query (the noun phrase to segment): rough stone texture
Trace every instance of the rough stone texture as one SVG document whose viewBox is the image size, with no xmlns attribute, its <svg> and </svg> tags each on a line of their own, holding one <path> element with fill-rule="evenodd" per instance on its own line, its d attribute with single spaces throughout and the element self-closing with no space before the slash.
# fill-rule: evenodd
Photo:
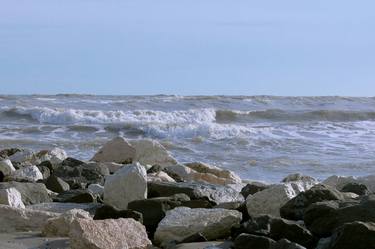
<svg viewBox="0 0 375 249">
<path fill-rule="evenodd" d="M 153 165 L 157 164 L 163 167 L 166 167 L 177 164 L 177 162 L 164 147 L 164 146 L 155 140 L 145 139 L 141 139 L 137 140 L 130 140 L 130 144 L 136 149 L 136 156 L 134 160 L 139 162 L 143 165 Z"/>
<path fill-rule="evenodd" d="M 96 198 L 94 197 L 92 193 L 86 190 L 78 189 L 74 189 L 76 190 L 71 190 L 60 193 L 57 197 L 54 198 L 54 201 L 59 202 L 78 203 L 87 203 L 96 202 Z"/>
<path fill-rule="evenodd" d="M 102 196 L 103 196 L 104 192 L 104 187 L 102 185 L 98 184 L 90 184 L 87 189 L 89 190 L 87 191 L 89 191 L 95 195 Z"/>
<path fill-rule="evenodd" d="M 10 176 L 15 170 L 15 169 L 12 163 L 9 159 L 4 159 L 0 161 L 0 172 L 2 172 L 3 176 Z"/>
<path fill-rule="evenodd" d="M 56 176 L 52 175 L 47 179 L 45 183 L 47 188 L 52 191 L 59 193 L 70 190 L 70 188 L 69 184 L 64 181 L 60 178 Z"/>
<path fill-rule="evenodd" d="M 84 164 L 84 162 L 80 160 L 70 157 L 68 157 L 62 161 L 61 164 L 63 166 L 67 166 L 74 167 Z"/>
<path fill-rule="evenodd" d="M 125 166 L 125 164 L 123 164 L 112 162 L 102 162 L 102 164 L 104 164 L 108 169 L 111 174 L 115 173 L 118 170 Z"/>
<path fill-rule="evenodd" d="M 339 190 L 341 190 L 346 184 L 351 183 L 357 183 L 366 185 L 370 192 L 375 192 L 375 175 L 370 175 L 362 177 L 357 177 L 357 178 L 350 176 L 351 177 L 337 176 L 335 175 L 328 178 L 321 183 L 326 184 L 334 187 Z"/>
<path fill-rule="evenodd" d="M 234 244 L 234 248 L 237 249 L 253 249 L 251 248 L 258 249 L 272 249 L 272 248 L 276 243 L 275 241 L 269 238 L 262 236 L 253 235 L 249 234 L 241 234 L 235 239 Z"/>
<path fill-rule="evenodd" d="M 94 220 L 112 219 L 125 218 L 132 218 L 137 221 L 143 224 L 143 217 L 142 213 L 132 210 L 119 210 L 107 205 L 103 205 L 105 206 L 100 207 L 95 211 Z"/>
<path fill-rule="evenodd" d="M 104 187 L 104 203 L 111 206 L 115 207 L 119 209 L 127 209 L 128 203 L 135 200 L 141 200 L 147 198 L 147 178 L 146 171 L 144 167 L 138 163 L 126 166 L 119 170 L 113 175 L 107 177 Z"/>
<path fill-rule="evenodd" d="M 369 194 L 369 191 L 366 185 L 358 183 L 352 182 L 354 183 L 349 183 L 345 184 L 341 190 L 341 192 L 350 193 L 354 193 L 360 196 Z"/>
<path fill-rule="evenodd" d="M 60 214 L 48 212 L 43 211 L 33 210 L 22 208 L 16 208 L 5 205 L 0 205 L 0 232 L 26 231 L 32 230 L 33 231 L 41 231 L 45 224 L 49 218 L 57 217 Z"/>
<path fill-rule="evenodd" d="M 332 232 L 337 228 L 343 225 L 343 224 L 357 221 L 368 222 L 375 222 L 375 199 L 371 199 L 361 201 L 360 203 L 346 202 L 341 203 L 336 201 L 323 202 L 312 204 L 306 211 L 304 217 L 304 221 L 308 229 L 314 234 L 319 237 L 326 237 L 331 236 Z"/>
<path fill-rule="evenodd" d="M 209 240 L 218 239 L 230 235 L 230 230 L 232 226 L 239 224 L 242 218 L 242 214 L 237 211 L 221 209 L 192 209 L 185 207 L 178 207 L 167 212 L 165 217 L 158 225 L 154 238 L 157 243 L 164 244 L 173 241 L 180 241 L 196 233 L 201 233 Z"/>
<path fill-rule="evenodd" d="M 147 176 L 147 181 L 152 182 L 177 182 L 165 172 L 161 171 L 153 173 L 149 173 Z"/>
<path fill-rule="evenodd" d="M 132 146 L 131 146 L 129 142 L 122 137 L 116 137 L 102 146 L 102 147 L 94 156 L 91 160 L 93 161 L 100 162 L 112 162 L 124 164 L 132 163 L 135 157 L 136 153 L 136 149 Z"/>
<path fill-rule="evenodd" d="M 12 179 L 16 181 L 24 181 L 35 182 L 43 179 L 43 175 L 40 171 L 35 165 L 30 165 L 32 166 L 26 166 L 13 172 L 13 173 L 11 176 Z"/>
<path fill-rule="evenodd" d="M 240 193 L 233 189 L 229 187 L 224 186 L 201 183 L 180 182 L 176 183 L 158 182 L 149 182 L 148 185 L 149 194 L 148 197 L 165 197 L 181 193 L 188 195 L 192 199 L 206 199 L 217 204 L 228 202 L 244 201 L 243 197 Z"/>
<path fill-rule="evenodd" d="M 12 187 L 11 188 L 5 189 L 0 189 L 0 204 L 7 205 L 11 207 L 20 208 L 25 208 L 25 206 L 23 202 L 22 203 L 22 198 L 20 192 L 16 189 Z"/>
<path fill-rule="evenodd" d="M 259 182 L 251 182 L 253 183 L 248 183 L 246 186 L 241 189 L 241 194 L 246 198 L 250 195 L 252 195 L 263 190 L 267 189 L 269 186 L 263 183 Z"/>
<path fill-rule="evenodd" d="M 42 165 L 37 165 L 38 169 L 39 169 L 43 176 L 43 179 L 48 179 L 51 175 L 51 169 L 50 171 L 49 167 Z"/>
<path fill-rule="evenodd" d="M 319 183 L 318 182 L 315 178 L 308 176 L 302 175 L 299 173 L 293 173 L 295 174 L 290 174 L 283 179 L 282 182 L 285 183 L 298 181 L 302 181 L 306 186 L 306 188 L 310 188 L 315 185 Z"/>
<path fill-rule="evenodd" d="M 72 249 L 123 249 L 145 249 L 151 245 L 151 241 L 148 239 L 146 231 L 142 224 L 132 219 L 124 219 L 120 218 L 115 220 L 111 219 L 103 220 L 75 219 L 71 226 L 70 239 Z"/>
<path fill-rule="evenodd" d="M 375 223 L 367 222 L 368 223 L 362 222 L 354 222 L 352 223 L 347 223 L 335 231 L 332 237 L 329 249 L 371 249 L 375 248 Z"/>
<path fill-rule="evenodd" d="M 290 241 L 286 239 L 282 239 L 278 241 L 277 241 L 275 245 L 271 248 L 274 249 L 306 249 L 306 248 L 296 243 Z"/>
<path fill-rule="evenodd" d="M 52 202 L 52 200 L 49 195 L 47 189 L 43 183 L 35 183 L 7 182 L 3 182 L 5 183 L 0 183 L 0 189 L 8 188 L 13 187 L 18 190 L 21 194 L 22 200 L 25 205 L 37 204 L 39 203 L 48 202 Z"/>
<path fill-rule="evenodd" d="M 280 184 L 271 185 L 270 187 L 262 191 L 258 192 L 253 195 L 249 195 L 246 200 L 246 204 L 248 212 L 250 216 L 255 215 L 269 214 L 278 217 L 280 216 L 280 208 L 288 201 L 297 195 L 297 194 L 310 188 L 311 184 L 309 182 L 298 181 L 294 182 L 291 182 Z"/>
<path fill-rule="evenodd" d="M 314 203 L 319 202 L 333 200 L 344 200 L 343 196 L 340 192 L 333 188 L 327 185 L 319 184 L 304 192 L 299 193 L 297 196 L 290 200 L 281 207 L 280 210 L 281 217 L 292 220 L 303 220 L 303 216 L 306 208 L 310 205 Z"/>
<path fill-rule="evenodd" d="M 21 164 L 25 163 L 34 164 L 35 160 L 35 153 L 30 150 L 20 150 L 10 156 L 9 155 L 9 159 L 13 162 L 11 163 L 17 163 Z"/>
<path fill-rule="evenodd" d="M 205 242 L 201 242 L 189 243 L 184 243 L 176 245 L 173 249 L 231 249 L 233 245 L 234 244 L 230 241 L 209 241 Z"/>
<path fill-rule="evenodd" d="M 53 164 L 58 164 L 62 162 L 67 158 L 67 154 L 63 149 L 59 148 L 54 148 L 51 150 L 43 150 L 39 152 L 35 155 L 39 160 L 41 162 L 45 161 L 49 161 Z"/>
<path fill-rule="evenodd" d="M 89 204 L 69 203 L 49 202 L 51 203 L 43 203 L 26 206 L 29 209 L 44 211 L 56 213 L 60 213 L 61 214 L 66 212 L 72 209 L 80 209 L 88 212 L 93 215 L 95 212 L 97 208 L 101 207 L 101 204 L 89 203 Z"/>
</svg>

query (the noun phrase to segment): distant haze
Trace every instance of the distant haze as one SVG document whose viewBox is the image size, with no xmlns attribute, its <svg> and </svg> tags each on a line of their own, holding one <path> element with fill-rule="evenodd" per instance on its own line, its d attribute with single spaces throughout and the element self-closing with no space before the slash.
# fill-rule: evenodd
<svg viewBox="0 0 375 249">
<path fill-rule="evenodd" d="M 247 95 L 327 95 L 368 96 L 375 95 L 375 0 L 354 1 L 325 0 L 307 1 L 274 0 L 262 1 L 238 0 L 234 1 L 208 0 L 140 0 L 128 1 L 78 0 L 0 0 L 0 94 L 66 93 L 121 94 L 156 94 L 205 95 L 210 94 Z"/>
</svg>

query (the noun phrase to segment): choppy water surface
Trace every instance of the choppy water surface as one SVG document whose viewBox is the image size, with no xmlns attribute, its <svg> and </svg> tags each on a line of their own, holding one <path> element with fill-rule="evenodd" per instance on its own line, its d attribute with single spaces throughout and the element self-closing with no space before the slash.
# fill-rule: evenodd
<svg viewBox="0 0 375 249">
<path fill-rule="evenodd" d="M 203 161 L 233 170 L 246 179 L 264 180 L 269 182 L 278 181 L 288 173 L 299 172 L 314 176 L 321 179 L 331 174 L 350 175 L 366 175 L 375 172 L 375 98 L 327 97 L 218 96 L 100 96 L 78 95 L 56 95 L 8 96 L 0 95 L 0 148 L 11 147 L 23 147 L 35 149 L 45 149 L 54 146 L 62 147 L 72 156 L 82 159 L 89 159 L 102 144 L 113 137 L 120 135 L 130 138 L 151 138 L 160 140 L 178 160 L 183 162 L 192 161 Z"/>
</svg>

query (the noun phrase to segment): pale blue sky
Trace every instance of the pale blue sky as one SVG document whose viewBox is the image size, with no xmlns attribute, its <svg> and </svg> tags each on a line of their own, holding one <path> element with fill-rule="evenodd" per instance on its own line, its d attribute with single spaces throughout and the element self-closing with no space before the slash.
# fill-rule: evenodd
<svg viewBox="0 0 375 249">
<path fill-rule="evenodd" d="M 252 1 L 248 0 L 136 0 L 132 1 L 92 0 L 0 0 L 0 94 L 58 93 L 133 94 L 218 94 L 251 95 L 375 95 L 375 0 L 356 1 L 330 0 L 301 1 L 279 0 Z"/>
</svg>

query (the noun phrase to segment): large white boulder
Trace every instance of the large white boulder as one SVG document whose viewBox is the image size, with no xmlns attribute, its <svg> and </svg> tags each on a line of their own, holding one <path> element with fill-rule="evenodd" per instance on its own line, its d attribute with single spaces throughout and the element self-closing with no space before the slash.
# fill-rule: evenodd
<svg viewBox="0 0 375 249">
<path fill-rule="evenodd" d="M 5 233 L 9 232 L 20 231 L 41 231 L 44 226 L 49 218 L 57 217 L 59 214 L 55 213 L 35 210 L 20 208 L 11 207 L 6 205 L 0 205 L 0 232 L 5 232 Z"/>
<path fill-rule="evenodd" d="M 147 176 L 146 171 L 144 167 L 138 163 L 134 164 L 125 166 L 119 170 L 113 175 L 107 176 L 104 187 L 104 203 L 115 207 L 119 209 L 127 209 L 128 203 L 135 200 L 141 200 L 147 198 Z"/>
<path fill-rule="evenodd" d="M 281 184 L 275 184 L 266 189 L 256 193 L 253 195 L 249 195 L 246 200 L 246 204 L 249 215 L 261 215 L 266 214 L 278 217 L 280 217 L 280 208 L 288 201 L 293 198 L 298 194 L 309 189 L 313 186 L 311 179 L 305 179 L 307 180 L 287 181 Z"/>
<path fill-rule="evenodd" d="M 55 165 L 60 163 L 68 157 L 66 151 L 60 148 L 58 148 L 57 147 L 50 150 L 43 150 L 37 153 L 36 156 L 36 158 L 40 161 L 38 162 L 49 161 L 54 165 Z"/>
<path fill-rule="evenodd" d="M 12 163 L 9 159 L 4 159 L 0 161 L 0 171 L 4 176 L 8 176 L 12 174 L 15 170 L 15 169 Z"/>
<path fill-rule="evenodd" d="M 22 198 L 20 192 L 16 189 L 12 187 L 11 188 L 1 189 L 0 190 L 0 204 L 9 205 L 7 206 L 18 208 L 25 208 L 25 206 L 23 202 L 22 203 Z"/>
<path fill-rule="evenodd" d="M 230 235 L 231 226 L 239 224 L 242 218 L 242 214 L 235 210 L 219 209 L 205 209 L 201 208 L 191 209 L 187 207 L 179 207 L 166 212 L 166 216 L 162 219 L 157 228 L 154 238 L 157 243 L 164 245 L 171 241 L 180 241 L 196 233 L 201 233 L 209 240 L 213 240 Z"/>
<path fill-rule="evenodd" d="M 159 165 L 165 167 L 177 164 L 177 162 L 170 154 L 165 148 L 165 147 L 155 140 L 147 139 L 141 139 L 137 140 L 130 140 L 131 145 L 135 148 L 136 152 L 136 157 L 135 155 L 134 161 L 138 161 L 143 165 Z"/>
<path fill-rule="evenodd" d="M 134 147 L 132 147 L 128 141 L 122 137 L 117 137 L 104 144 L 102 147 L 94 156 L 91 160 L 93 161 L 100 162 L 105 162 L 126 163 L 132 163 L 135 157 L 136 151 Z"/>
<path fill-rule="evenodd" d="M 43 236 L 50 237 L 69 237 L 70 227 L 74 220 L 78 218 L 85 219 L 92 219 L 92 218 L 88 212 L 80 209 L 73 209 L 66 212 L 58 217 L 48 219 L 42 231 Z"/>
<path fill-rule="evenodd" d="M 75 219 L 71 225 L 70 238 L 70 245 L 72 249 L 145 249 L 150 247 L 152 243 L 148 238 L 145 227 L 140 223 L 132 219 L 125 219 L 122 218 L 118 219 L 95 220 L 85 219 Z"/>
<path fill-rule="evenodd" d="M 40 171 L 35 165 L 30 165 L 32 166 L 26 166 L 13 172 L 11 178 L 16 181 L 24 181 L 35 182 L 43 179 L 43 175 Z"/>
<path fill-rule="evenodd" d="M 346 184 L 351 183 L 357 183 L 366 185 L 368 189 L 372 192 L 375 192 L 375 175 L 370 175 L 361 177 L 345 176 L 338 176 L 334 175 L 334 176 L 329 177 L 321 183 L 337 188 L 335 189 L 341 190 Z"/>
</svg>

